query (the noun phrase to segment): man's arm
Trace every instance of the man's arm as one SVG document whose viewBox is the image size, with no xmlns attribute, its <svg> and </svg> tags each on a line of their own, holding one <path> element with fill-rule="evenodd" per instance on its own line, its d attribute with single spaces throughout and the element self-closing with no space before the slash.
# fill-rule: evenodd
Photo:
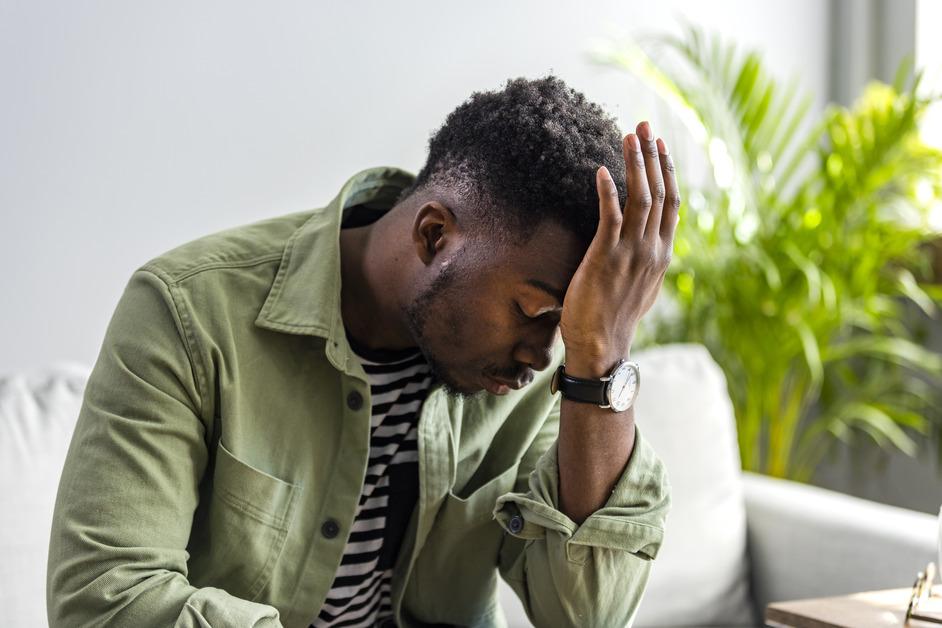
<svg viewBox="0 0 942 628">
<path fill-rule="evenodd" d="M 670 487 L 663 465 L 637 429 L 629 461 L 604 504 L 578 524 L 560 510 L 558 443 L 560 404 L 558 399 L 538 435 L 521 461 L 521 469 L 533 469 L 514 490 L 498 498 L 494 516 L 505 531 L 498 558 L 499 573 L 520 598 L 531 622 L 536 626 L 626 626 L 637 611 L 650 574 L 651 564 L 661 545 L 666 517 L 670 503 Z"/>
<path fill-rule="evenodd" d="M 505 539 L 500 558 L 500 572 L 519 595 L 531 620 L 537 625 L 624 625 L 631 622 L 638 608 L 654 558 L 661 543 L 669 501 L 669 488 L 664 468 L 637 429 L 632 408 L 620 412 L 562 398 L 548 424 L 558 423 L 558 437 L 538 460 L 527 493 L 513 493 L 500 497 L 494 515 L 509 534 L 532 541 L 521 544 Z M 627 204 L 620 210 L 618 191 L 606 167 L 596 172 L 600 219 L 598 230 L 568 288 L 563 305 L 560 329 L 566 349 L 566 374 L 580 378 L 597 379 L 609 373 L 618 360 L 628 357 L 638 323 L 655 301 L 670 260 L 680 201 L 672 162 L 664 142 L 655 142 L 648 123 L 643 123 L 623 141 L 628 189 Z"/>
<path fill-rule="evenodd" d="M 192 587 L 187 580 L 187 544 L 198 499 L 198 484 L 208 464 L 207 441 L 212 425 L 201 417 L 203 382 L 179 308 L 168 285 L 154 273 L 139 269 L 130 279 L 110 321 L 98 359 L 86 385 L 84 399 L 61 478 L 54 513 L 47 572 L 47 606 L 50 626 L 109 625 L 132 626 L 281 626 L 275 608 L 234 598 L 221 589 Z"/>
<path fill-rule="evenodd" d="M 628 188 L 626 206 L 620 210 L 618 191 L 607 170 L 601 167 L 596 177 L 600 208 L 600 221 L 596 235 L 570 284 L 564 303 L 560 327 L 566 348 L 566 374 L 577 378 L 598 379 L 606 375 L 621 358 L 628 359 L 637 324 L 655 302 L 671 257 L 680 201 L 672 160 L 663 141 L 655 140 L 649 124 L 643 121 L 637 128 L 638 133 L 624 137 L 623 147 Z M 605 502 L 631 454 L 635 428 L 633 407 L 616 413 L 593 404 L 562 400 L 559 447 L 561 507 L 578 524 Z"/>
</svg>

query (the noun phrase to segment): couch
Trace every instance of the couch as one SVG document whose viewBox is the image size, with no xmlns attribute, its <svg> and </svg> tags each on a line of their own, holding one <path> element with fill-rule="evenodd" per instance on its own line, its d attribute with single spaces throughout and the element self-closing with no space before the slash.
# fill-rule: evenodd
<svg viewBox="0 0 942 628">
<path fill-rule="evenodd" d="M 642 387 L 636 410 L 638 427 L 653 444 L 668 469 L 674 497 L 666 534 L 634 626 L 761 626 L 761 610 L 769 601 L 837 594 L 881 588 L 910 586 L 917 571 L 936 557 L 938 522 L 934 516 L 870 502 L 806 485 L 740 471 L 734 420 L 723 374 L 702 345 L 677 344 L 636 351 L 633 357 L 642 365 Z M 90 367 L 63 361 L 44 369 L 0 377 L 0 558 L 0 605 L 11 626 L 46 626 L 44 585 L 47 545 L 56 487 Z M 499 593 L 511 627 L 530 625 L 515 594 L 502 582 Z"/>
</svg>

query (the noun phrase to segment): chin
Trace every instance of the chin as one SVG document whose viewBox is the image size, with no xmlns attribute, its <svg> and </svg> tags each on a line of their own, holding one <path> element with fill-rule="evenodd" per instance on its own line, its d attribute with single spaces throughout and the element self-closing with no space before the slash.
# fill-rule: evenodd
<svg viewBox="0 0 942 628">
<path fill-rule="evenodd" d="M 485 390 L 478 380 L 474 379 L 467 381 L 463 381 L 455 377 L 452 371 L 441 367 L 437 368 L 433 366 L 434 376 L 442 383 L 443 387 L 448 394 L 458 397 L 471 397 Z"/>
<path fill-rule="evenodd" d="M 443 381 L 443 386 L 446 392 L 452 396 L 464 398 L 475 396 L 485 391 L 482 387 L 472 388 L 465 386 L 455 387 Z"/>
<path fill-rule="evenodd" d="M 439 353 L 420 343 L 420 349 L 430 365 L 433 376 L 440 382 L 447 393 L 456 397 L 469 397 L 485 391 L 485 387 L 481 379 L 480 370 L 463 368 L 459 365 L 452 367 L 451 363 L 446 363 L 439 359 Z"/>
<path fill-rule="evenodd" d="M 453 383 L 452 388 L 455 392 L 461 395 L 466 396 L 476 395 L 485 391 L 485 388 L 479 380 L 475 378 L 476 379 L 470 379 L 468 383 L 460 385 L 453 385 L 458 382 Z"/>
</svg>

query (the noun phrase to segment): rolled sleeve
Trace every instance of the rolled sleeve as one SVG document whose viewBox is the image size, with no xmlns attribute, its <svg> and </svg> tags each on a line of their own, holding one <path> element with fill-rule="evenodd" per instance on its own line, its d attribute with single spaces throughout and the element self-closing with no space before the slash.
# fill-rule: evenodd
<svg viewBox="0 0 942 628">
<path fill-rule="evenodd" d="M 506 493 L 497 499 L 492 515 L 506 532 L 499 559 L 500 573 L 520 597 L 531 621 L 536 625 L 629 625 L 633 619 L 647 583 L 651 565 L 662 543 L 667 514 L 670 507 L 670 486 L 664 465 L 636 426 L 632 453 L 608 500 L 581 523 L 577 524 L 559 509 L 557 442 L 555 438 L 540 456 L 528 478 L 526 491 Z M 558 428 L 558 414 L 547 420 L 548 426 Z"/>
<path fill-rule="evenodd" d="M 188 599 L 173 628 L 207 628 L 236 626 L 250 628 L 282 628 L 278 610 L 270 606 L 240 599 L 229 594 L 224 590 L 211 587 L 197 589 Z"/>
</svg>

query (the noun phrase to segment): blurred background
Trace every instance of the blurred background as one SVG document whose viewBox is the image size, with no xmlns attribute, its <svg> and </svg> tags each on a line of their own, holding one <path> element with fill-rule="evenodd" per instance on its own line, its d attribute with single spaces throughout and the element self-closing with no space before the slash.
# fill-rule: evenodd
<svg viewBox="0 0 942 628">
<path fill-rule="evenodd" d="M 942 362 L 936 273 L 940 209 L 938 148 L 942 142 L 942 122 L 932 98 L 939 89 L 941 3 L 932 0 L 870 1 L 561 2 L 553 1 L 450 3 L 44 2 L 0 1 L 0 262 L 4 271 L 0 377 L 64 360 L 93 365 L 111 313 L 133 269 L 164 250 L 213 231 L 326 204 L 350 175 L 369 166 L 394 165 L 416 172 L 424 160 L 427 139 L 449 112 L 476 90 L 497 89 L 510 77 L 555 74 L 615 115 L 625 133 L 645 118 L 669 141 L 684 182 L 686 201 L 674 264 L 656 313 L 646 325 L 646 343 L 703 342 L 726 372 L 735 409 L 743 467 L 922 511 L 938 513 L 940 498 L 938 391 Z"/>
</svg>

